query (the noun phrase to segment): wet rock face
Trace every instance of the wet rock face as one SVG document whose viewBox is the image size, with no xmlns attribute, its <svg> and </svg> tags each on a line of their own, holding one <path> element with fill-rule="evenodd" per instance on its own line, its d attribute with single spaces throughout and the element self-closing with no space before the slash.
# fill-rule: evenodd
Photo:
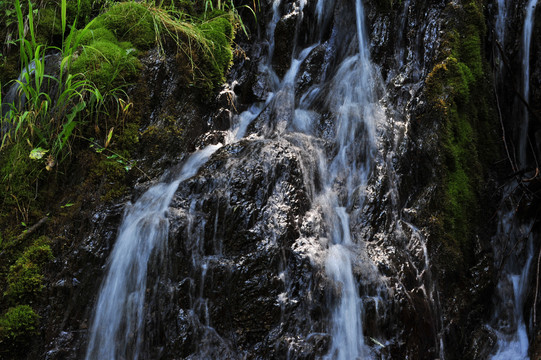
<svg viewBox="0 0 541 360">
<path fill-rule="evenodd" d="M 324 353 L 329 340 L 324 336 L 316 334 L 324 331 L 323 314 L 327 313 L 323 300 L 320 276 L 315 272 L 308 257 L 295 250 L 295 244 L 301 233 L 300 220 L 310 206 L 303 184 L 299 155 L 286 140 L 261 140 L 251 139 L 220 149 L 197 175 L 180 186 L 171 205 L 170 214 L 171 227 L 169 253 L 164 255 L 169 271 L 161 274 L 151 299 L 159 305 L 148 320 L 148 326 L 156 335 L 156 347 L 163 347 L 163 359 L 186 357 L 192 359 L 225 358 L 240 359 L 247 355 L 251 358 L 282 358 L 309 359 Z M 170 335 L 161 338 L 161 332 Z"/>
<path fill-rule="evenodd" d="M 292 58 L 294 46 L 294 35 L 296 31 L 298 13 L 291 13 L 286 16 L 281 18 L 278 22 L 274 33 L 276 44 L 272 61 L 273 66 L 278 76 L 283 77 L 288 69 Z"/>
<path fill-rule="evenodd" d="M 86 188 L 87 193 L 81 195 L 80 205 L 72 207 L 66 221 L 55 224 L 56 240 L 52 247 L 55 259 L 52 265 L 46 269 L 45 279 L 47 283 L 43 303 L 38 309 L 42 319 L 41 338 L 35 340 L 34 346 L 29 355 L 28 359 L 83 359 L 85 355 L 88 329 L 91 322 L 94 306 L 107 265 L 107 260 L 116 240 L 118 228 L 122 220 L 126 203 L 139 197 L 153 183 L 139 171 L 130 177 L 133 194 L 110 203 L 104 203 L 100 198 L 100 189 Z M 188 89 L 186 81 L 179 72 L 175 56 L 159 56 L 157 49 L 149 51 L 142 60 L 143 66 L 139 82 L 127 91 L 134 104 L 132 115 L 139 124 L 138 141 L 130 156 L 146 174 L 156 179 L 183 159 L 185 155 L 201 145 L 224 140 L 217 131 L 200 138 L 209 128 L 229 126 L 224 118 L 217 125 L 207 120 L 213 116 L 227 110 L 228 103 L 221 98 L 204 100 L 192 89 Z M 147 352 L 149 358 L 159 358 L 160 350 L 153 348 L 153 353 Z M 81 175 L 77 174 L 75 178 L 79 179 Z"/>
<path fill-rule="evenodd" d="M 318 186 L 317 174 L 310 173 L 300 139 L 286 136 L 262 139 L 264 124 L 275 115 L 265 109 L 249 130 L 249 138 L 220 149 L 196 176 L 181 184 L 169 209 L 170 232 L 167 251 L 155 255 L 150 265 L 146 306 L 144 359 L 318 359 L 328 352 L 332 340 L 328 334 L 331 312 L 340 295 L 340 286 L 333 286 L 324 273 L 325 246 L 320 240 L 325 229 L 309 199 Z M 396 130 L 385 137 L 367 191 L 366 200 L 351 219 L 355 240 L 367 243 L 353 270 L 363 299 L 365 340 L 384 359 L 436 359 L 443 350 L 447 359 L 484 358 L 494 344 L 494 335 L 482 330 L 481 319 L 486 318 L 493 273 L 491 255 L 483 243 L 465 274 L 448 273 L 448 268 L 426 260 L 444 258 L 432 218 L 442 164 L 438 135 L 442 126 L 431 118 L 423 91 L 424 81 L 441 52 L 441 33 L 446 21 L 443 1 L 400 1 L 383 12 L 375 1 L 366 2 L 373 58 L 381 68 L 387 96 L 382 97 Z M 196 148 L 224 141 L 224 132 L 207 130 L 226 130 L 234 109 L 228 105 L 229 93 L 224 92 L 212 106 L 202 105 L 194 96 L 182 91 L 183 80 L 174 74 L 177 65 L 172 57 L 163 61 L 152 51 L 144 60 L 146 87 L 133 89 L 145 105 L 141 111 L 143 135 L 138 153 L 143 167 L 156 176 Z M 59 275 L 51 275 L 49 320 L 43 354 L 46 359 L 80 359 L 83 355 L 87 328 L 107 258 L 122 216 L 122 204 L 90 213 L 79 229 L 76 224 L 68 230 L 78 239 L 67 248 L 58 248 L 62 261 L 54 266 Z M 326 29 L 322 29 L 321 44 L 314 48 L 301 67 L 293 87 L 297 95 L 323 80 L 337 53 L 353 54 L 356 49 L 340 47 L 356 35 L 350 20 L 355 2 L 337 1 Z M 258 76 L 258 63 L 269 49 L 263 38 L 247 45 L 247 56 L 237 61 L 230 76 L 237 81 L 232 90 L 237 97 L 237 111 L 265 99 L 269 90 Z M 293 33 L 296 27 L 307 28 L 315 22 L 313 1 L 309 1 L 301 20 L 291 1 L 283 1 L 275 33 L 276 45 L 272 65 L 280 78 L 285 74 L 294 55 Z M 333 117 L 324 111 L 315 133 L 326 141 L 335 136 Z M 272 1 L 263 2 L 262 32 L 272 16 Z M 372 262 L 384 284 L 380 286 L 364 270 Z M 310 33 L 297 41 L 307 43 L 319 34 Z M 347 29 L 341 37 L 334 36 L 332 29 Z M 314 176 L 314 189 L 307 185 L 306 176 Z M 371 339 L 387 339 L 383 348 Z M 145 184 L 135 191 L 134 198 L 149 186 Z M 442 337 L 448 346 L 441 350 L 438 338 Z M 168 133 L 168 129 L 182 129 L 181 134 Z M 452 291 L 439 291 L 453 283 Z M 450 267 L 455 266 L 455 259 L 449 258 Z"/>
<path fill-rule="evenodd" d="M 85 338 L 92 310 L 88 305 L 98 292 L 100 284 L 96 279 L 101 279 L 104 274 L 104 265 L 116 239 L 117 230 L 122 217 L 124 202 L 113 206 L 97 208 L 93 207 L 84 207 L 79 210 L 79 215 L 72 218 L 75 224 L 60 224 L 62 231 L 62 235 L 53 247 L 53 252 L 56 256 L 54 261 L 47 270 L 46 279 L 48 283 L 44 295 L 48 299 L 47 304 L 40 312 L 40 316 L 48 320 L 41 330 L 44 351 L 40 354 L 31 354 L 29 358 L 58 359 L 79 359 L 83 357 Z"/>
</svg>

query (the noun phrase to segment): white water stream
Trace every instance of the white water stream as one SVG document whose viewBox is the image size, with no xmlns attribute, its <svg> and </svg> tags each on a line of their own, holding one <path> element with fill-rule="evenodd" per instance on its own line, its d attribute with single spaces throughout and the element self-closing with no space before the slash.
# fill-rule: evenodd
<svg viewBox="0 0 541 360">
<path fill-rule="evenodd" d="M 312 192 L 312 209 L 320 213 L 325 223 L 326 237 L 319 239 L 326 250 L 324 268 L 335 289 L 335 298 L 329 331 L 332 342 L 326 358 L 334 360 L 370 359 L 375 356 L 364 340 L 362 301 L 354 271 L 363 242 L 352 234 L 350 220 L 361 215 L 355 210 L 361 208 L 377 151 L 376 128 L 386 118 L 377 96 L 380 75 L 370 59 L 370 46 L 366 31 L 365 17 L 362 0 L 355 0 L 355 52 L 339 61 L 330 79 L 326 79 L 325 104 L 335 123 L 334 136 L 327 145 L 331 150 L 323 147 L 321 139 L 314 137 L 313 130 L 322 119 L 310 102 L 317 96 L 321 96 L 323 84 L 315 84 L 300 96 L 299 106 L 295 105 L 295 80 L 303 62 L 318 43 L 313 44 L 293 55 L 290 68 L 281 81 L 273 70 L 271 64 L 274 47 L 274 30 L 280 18 L 280 0 L 273 0 L 274 15 L 267 30 L 269 43 L 267 56 L 259 66 L 260 75 L 266 77 L 269 89 L 265 103 L 256 104 L 233 120 L 232 129 L 225 142 L 232 143 L 244 137 L 251 123 L 269 106 L 272 113 L 264 135 L 310 138 L 310 146 L 318 156 L 313 162 L 318 169 L 320 185 L 309 187 L 320 190 Z M 137 359 L 141 348 L 147 264 L 152 254 L 163 248 L 168 233 L 167 208 L 179 183 L 195 174 L 217 147 L 210 147 L 191 156 L 176 181 L 169 184 L 162 183 L 151 188 L 127 212 L 111 257 L 107 275 L 96 307 L 86 359 Z M 335 2 L 319 0 L 317 4 L 318 24 L 328 23 L 328 10 Z M 378 272 L 368 264 L 362 264 L 371 271 Z M 296 11 L 302 11 L 303 0 Z"/>
<path fill-rule="evenodd" d="M 522 38 L 522 87 L 524 99 L 528 102 L 530 93 L 530 57 L 534 20 L 534 15 L 538 0 L 529 0 L 525 9 L 526 13 L 524 23 Z M 528 137 L 529 119 L 528 109 L 524 109 L 524 113 L 521 126 L 519 149 L 519 158 L 520 166 L 525 167 L 527 160 L 527 153 L 529 145 Z"/>
<path fill-rule="evenodd" d="M 511 200 L 516 184 L 512 184 L 504 190 L 505 195 L 498 216 L 499 220 L 497 233 L 493 240 L 496 263 L 496 269 L 500 268 L 500 274 L 497 289 L 498 298 L 495 302 L 496 308 L 491 326 L 496 334 L 497 338 L 497 348 L 491 360 L 528 360 L 529 343 L 526 322 L 524 318 L 524 306 L 526 299 L 528 287 L 528 280 L 534 254 L 531 224 L 522 224 L 515 218 L 516 206 Z M 524 99 L 529 100 L 530 54 L 535 9 L 539 0 L 528 0 L 525 10 L 525 17 L 522 35 L 522 87 Z M 524 108 L 524 114 L 521 120 L 519 143 L 519 165 L 523 168 L 527 165 L 528 133 L 529 119 L 528 110 Z M 505 35 L 505 27 L 507 16 L 505 0 L 498 0 L 499 9 L 496 24 L 496 33 L 499 41 L 503 42 Z"/>
<path fill-rule="evenodd" d="M 141 351 L 143 329 L 144 309 L 148 264 L 151 257 L 164 250 L 168 236 L 169 224 L 167 217 L 168 207 L 176 190 L 181 182 L 195 175 L 198 170 L 221 145 L 212 145 L 191 155 L 174 181 L 169 183 L 159 183 L 145 192 L 135 204 L 128 206 L 124 219 L 119 229 L 118 237 L 109 260 L 106 276 L 101 288 L 90 331 L 89 343 L 85 359 L 92 360 L 138 359 Z"/>
<path fill-rule="evenodd" d="M 361 203 L 371 171 L 376 146 L 375 131 L 377 122 L 384 120 L 384 115 L 376 96 L 377 72 L 370 59 L 370 47 L 366 32 L 364 9 L 361 0 L 355 1 L 355 15 L 357 35 L 357 53 L 342 60 L 332 78 L 328 80 L 330 87 L 327 91 L 326 104 L 335 122 L 334 155 L 329 160 L 325 155 L 318 138 L 313 137 L 313 130 L 320 120 L 319 115 L 312 107 L 312 100 L 321 95 L 322 89 L 318 83 L 299 96 L 301 102 L 295 107 L 295 81 L 301 65 L 310 53 L 318 44 L 313 44 L 302 50 L 296 58 L 292 59 L 290 67 L 282 80 L 278 79 L 271 66 L 274 47 L 272 34 L 279 18 L 280 0 L 275 0 L 273 4 L 274 16 L 267 30 L 270 41 L 267 60 L 260 66 L 260 72 L 266 75 L 271 89 L 266 102 L 243 113 L 234 121 L 232 135 L 236 140 L 243 136 L 248 126 L 267 106 L 271 106 L 276 119 L 274 124 L 268 125 L 275 134 L 299 137 L 299 142 L 310 141 L 309 148 L 319 157 L 313 161 L 321 178 L 321 191 L 313 193 L 312 208 L 321 213 L 326 224 L 328 235 L 322 241 L 328 249 L 325 258 L 325 271 L 338 290 L 339 298 L 333 311 L 331 328 L 332 344 L 326 358 L 336 360 L 368 359 L 372 357 L 371 350 L 364 342 L 362 301 L 353 269 L 360 246 L 351 234 L 350 215 L 353 206 Z M 328 22 L 335 2 L 319 0 L 316 6 L 317 23 L 320 27 Z M 307 184 L 307 188 L 319 188 L 313 184 Z"/>
<path fill-rule="evenodd" d="M 495 28 L 496 37 L 500 44 L 504 45 L 506 29 L 507 12 L 508 12 L 507 5 L 508 0 L 497 0 L 498 11 L 496 19 Z"/>
</svg>

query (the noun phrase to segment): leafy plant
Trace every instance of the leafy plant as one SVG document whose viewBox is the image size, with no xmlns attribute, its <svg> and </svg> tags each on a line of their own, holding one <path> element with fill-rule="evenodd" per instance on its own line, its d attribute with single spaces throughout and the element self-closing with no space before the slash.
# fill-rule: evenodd
<svg viewBox="0 0 541 360">
<path fill-rule="evenodd" d="M 152 179 L 140 168 L 136 165 L 136 161 L 128 159 L 108 147 L 112 137 L 113 131 L 113 127 L 109 132 L 104 146 L 100 145 L 94 138 L 87 139 L 90 143 L 89 147 L 93 149 L 96 153 L 100 154 L 104 154 L 107 160 L 116 162 L 123 167 L 125 171 L 129 171 L 134 168 L 141 172 L 141 173 L 150 180 Z"/>
<path fill-rule="evenodd" d="M 32 2 L 28 2 L 29 11 L 27 17 L 23 16 L 19 0 L 15 0 L 15 5 L 18 23 L 20 57 L 22 70 L 20 79 L 15 80 L 20 101 L 10 105 L 10 109 L 2 120 L 3 125 L 6 129 L 3 134 L 2 147 L 7 143 L 19 141 L 24 139 L 34 147 L 43 147 L 50 152 L 52 157 L 60 162 L 69 154 L 70 142 L 71 137 L 78 123 L 78 119 L 84 110 L 98 109 L 101 104 L 103 97 L 99 90 L 89 81 L 78 75 L 66 73 L 64 69 L 69 69 L 73 55 L 78 47 L 78 40 L 76 26 L 77 18 L 69 29 L 66 22 L 67 0 L 61 0 L 61 26 L 63 39 L 61 48 L 49 47 L 37 44 L 34 32 L 34 20 Z M 46 73 L 46 62 L 48 58 L 45 54 L 52 50 L 61 53 L 58 74 L 54 76 Z M 29 30 L 29 39 L 25 34 L 25 26 L 27 22 Z M 54 86 L 56 90 L 52 99 L 50 91 Z M 89 103 L 94 104 L 93 108 L 87 108 Z"/>
</svg>

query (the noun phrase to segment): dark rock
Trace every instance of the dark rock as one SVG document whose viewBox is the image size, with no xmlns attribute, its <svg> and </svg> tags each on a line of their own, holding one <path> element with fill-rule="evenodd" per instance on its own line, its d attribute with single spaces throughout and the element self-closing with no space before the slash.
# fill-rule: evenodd
<svg viewBox="0 0 541 360">
<path fill-rule="evenodd" d="M 274 36 L 275 38 L 275 46 L 272 61 L 273 67 L 277 75 L 281 78 L 285 75 L 290 65 L 291 60 L 293 56 L 293 51 L 295 44 L 293 43 L 296 25 L 297 25 L 298 13 L 291 13 L 281 18 L 276 25 Z"/>
</svg>

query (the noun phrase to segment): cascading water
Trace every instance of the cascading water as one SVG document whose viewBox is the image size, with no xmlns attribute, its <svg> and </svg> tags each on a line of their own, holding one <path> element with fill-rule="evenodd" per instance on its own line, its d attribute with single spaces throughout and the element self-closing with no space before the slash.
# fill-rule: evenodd
<svg viewBox="0 0 541 360">
<path fill-rule="evenodd" d="M 260 69 L 270 80 L 271 92 L 265 106 L 270 102 L 276 123 L 270 124 L 270 130 L 283 135 L 287 130 L 294 131 L 287 135 L 293 138 L 298 137 L 299 143 L 309 138 L 309 148 L 319 155 L 315 165 L 321 178 L 319 186 L 307 184 L 309 188 L 322 187 L 320 192 L 313 194 L 312 207 L 322 213 L 329 236 L 321 240 L 329 244 L 325 262 L 325 271 L 339 289 L 339 299 L 332 316 L 332 346 L 327 357 L 331 359 L 345 359 L 367 358 L 370 354 L 370 349 L 364 342 L 362 319 L 363 315 L 362 302 L 353 272 L 354 257 L 360 246 L 350 232 L 350 213 L 353 207 L 361 207 L 364 188 L 370 175 L 375 147 L 375 123 L 383 117 L 374 88 L 378 83 L 375 69 L 370 61 L 368 40 L 366 35 L 363 5 L 360 0 L 355 1 L 357 40 L 357 54 L 343 59 L 330 83 L 326 103 L 330 111 L 336 118 L 336 134 L 334 140 L 334 156 L 328 161 L 324 155 L 324 150 L 317 145 L 319 139 L 311 137 L 319 116 L 312 108 L 312 101 L 321 94 L 320 84 L 315 85 L 299 96 L 301 100 L 299 106 L 295 108 L 295 80 L 301 65 L 308 55 L 318 44 L 307 47 L 292 62 L 282 81 L 278 80 L 269 62 L 274 48 L 272 41 L 280 4 L 280 0 L 273 2 L 274 16 L 268 29 L 270 42 L 269 58 Z M 243 135 L 248 123 L 260 113 L 263 107 L 253 108 L 238 117 L 236 135 Z M 319 0 L 316 7 L 317 22 L 319 26 L 328 23 L 328 11 L 334 4 Z"/>
<path fill-rule="evenodd" d="M 363 6 L 360 0 L 355 1 L 357 39 L 357 54 L 343 59 L 331 80 L 326 103 L 330 111 L 335 117 L 335 136 L 333 140 L 334 154 L 329 162 L 323 155 L 317 165 L 321 178 L 321 190 L 313 195 L 312 207 L 321 212 L 329 235 L 321 241 L 329 242 L 324 266 L 327 274 L 339 290 L 339 298 L 332 315 L 332 345 L 328 355 L 329 359 L 347 359 L 366 358 L 370 356 L 370 349 L 364 342 L 362 318 L 363 316 L 362 303 L 353 271 L 354 258 L 360 246 L 351 233 L 350 214 L 353 208 L 362 206 L 363 193 L 371 171 L 372 161 L 376 147 L 375 131 L 376 123 L 382 116 L 374 88 L 378 84 L 375 71 L 369 57 L 369 47 L 366 35 Z M 278 112 L 276 129 L 280 134 L 287 128 L 311 136 L 317 117 L 313 113 L 310 101 L 321 92 L 317 85 L 301 96 L 300 106 L 294 110 L 294 80 L 300 65 L 315 45 L 302 51 L 298 59 L 293 60 L 290 69 L 276 90 L 274 111 Z M 319 24 L 325 23 L 324 4 L 320 0 L 316 8 Z M 291 124 L 283 123 L 289 117 L 278 115 L 285 112 L 294 113 Z M 318 148 L 317 139 L 313 138 L 311 148 Z M 317 153 L 324 153 L 323 149 L 318 149 Z"/>
<path fill-rule="evenodd" d="M 531 233 L 531 225 L 519 224 L 514 216 L 514 208 L 512 204 L 508 204 L 512 209 L 506 208 L 499 212 L 500 219 L 498 232 L 494 240 L 495 244 L 495 258 L 502 263 L 496 265 L 501 267 L 501 273 L 497 288 L 498 297 L 496 303 L 496 310 L 494 314 L 493 326 L 497 336 L 497 352 L 490 358 L 494 360 L 520 359 L 525 360 L 529 359 L 528 355 L 529 343 L 524 312 L 524 306 L 528 290 L 528 280 L 533 257 L 533 237 Z"/>
<path fill-rule="evenodd" d="M 515 217 L 516 205 L 513 200 L 513 193 L 516 188 L 516 184 L 510 184 L 504 190 L 505 195 L 498 212 L 498 227 L 496 236 L 492 239 L 496 262 L 495 266 L 501 270 L 497 287 L 497 297 L 491 326 L 495 331 L 497 338 L 497 349 L 491 359 L 495 360 L 518 359 L 529 359 L 528 353 L 529 343 L 526 322 L 524 318 L 524 306 L 528 290 L 528 281 L 534 253 L 533 245 L 532 224 L 524 223 Z M 524 99 L 528 102 L 529 94 L 530 51 L 535 9 L 537 5 L 538 0 L 528 0 L 527 4 L 522 36 L 522 82 Z M 520 125 L 519 150 L 519 165 L 524 168 L 527 164 L 527 150 L 529 145 L 528 134 L 528 110 L 524 109 L 524 114 Z M 499 9 L 495 30 L 499 41 L 503 42 L 505 34 L 506 9 L 504 1 L 498 1 Z"/>
<path fill-rule="evenodd" d="M 495 32 L 497 40 L 503 45 L 505 39 L 507 12 L 507 0 L 497 0 L 498 10 L 495 25 Z"/>
<path fill-rule="evenodd" d="M 136 203 L 128 207 L 109 261 L 107 274 L 101 288 L 90 331 L 89 343 L 85 359 L 139 359 L 142 344 L 144 303 L 146 290 L 147 271 L 151 257 L 163 252 L 168 234 L 169 224 L 167 218 L 167 209 L 179 183 L 195 175 L 197 171 L 215 151 L 219 149 L 220 145 L 212 145 L 192 155 L 185 163 L 180 173 L 173 182 L 167 183 L 163 182 L 151 187 Z"/>
<path fill-rule="evenodd" d="M 332 341 L 321 358 L 343 360 L 376 358 L 386 342 L 383 330 L 379 340 L 371 339 L 378 347 L 365 343 L 365 303 L 370 302 L 377 309 L 383 306 L 386 289 L 385 281 L 367 253 L 363 235 L 357 230 L 366 217 L 363 211 L 371 178 L 380 162 L 391 162 L 392 153 L 384 157 L 380 136 L 387 128 L 387 119 L 379 98 L 383 90 L 378 69 L 371 61 L 363 4 L 361 0 L 350 3 L 318 0 L 315 10 L 317 28 L 294 44 L 289 68 L 281 79 L 273 69 L 274 33 L 280 18 L 281 0 L 274 0 L 272 19 L 267 29 L 268 51 L 259 64 L 259 76 L 267 81 L 262 85 L 265 101 L 254 104 L 234 119 L 231 130 L 225 136 L 225 151 L 236 152 L 235 147 L 262 146 L 273 142 L 292 148 L 302 160 L 304 188 L 308 194 L 306 224 L 313 220 L 322 230 L 314 235 L 317 251 L 312 250 L 314 268 L 323 268 L 329 303 L 322 322 L 326 328 L 302 336 L 309 340 L 325 334 Z M 143 336 L 147 270 L 149 262 L 163 250 L 168 231 L 167 209 L 179 184 L 193 175 L 217 147 L 193 155 L 174 182 L 158 184 L 150 189 L 126 212 L 96 307 L 86 359 L 144 358 Z M 209 222 L 214 224 L 211 237 L 214 249 L 222 249 L 219 223 L 227 210 L 216 211 L 213 218 L 205 218 L 201 213 L 210 206 L 199 193 L 186 200 L 186 246 L 190 259 L 189 282 L 197 283 L 190 291 L 190 303 L 177 314 L 198 329 L 196 343 L 190 354 L 192 359 L 225 358 L 243 358 L 241 351 L 236 352 L 233 341 L 213 328 L 211 301 L 205 288 L 212 282 L 208 274 L 214 263 L 227 262 L 221 250 L 204 251 Z M 431 281 L 425 240 L 415 226 L 404 222 L 409 242 L 404 248 L 416 253 L 412 262 L 419 262 L 415 280 L 429 303 L 437 303 L 437 291 L 424 283 Z M 311 55 L 322 50 L 324 60 L 319 71 L 319 78 L 305 88 L 298 86 L 300 71 Z M 277 301 L 285 304 L 293 294 L 286 264 L 281 264 L 279 279 L 285 284 Z M 342 14 L 351 18 L 333 27 L 328 39 L 324 39 L 325 27 L 332 23 L 332 12 L 341 7 Z M 222 188 L 210 180 L 209 191 L 224 194 L 224 202 L 231 203 L 230 182 Z M 305 2 L 301 0 L 295 8 L 300 23 Z M 241 167 L 243 162 L 231 160 L 224 169 Z M 359 276 L 369 278 L 361 289 Z M 393 208 L 394 223 L 398 223 L 398 210 Z M 443 345 L 429 344 L 443 352 Z M 397 224 L 389 232 L 400 232 Z M 391 206 L 397 207 L 397 200 L 393 198 Z M 264 240 L 273 243 L 272 235 Z"/>
<path fill-rule="evenodd" d="M 522 38 L 522 90 L 525 101 L 529 102 L 530 90 L 530 56 L 534 19 L 534 15 L 538 0 L 528 0 L 526 7 L 526 12 L 523 29 Z M 525 166 L 527 161 L 527 153 L 529 145 L 528 135 L 529 123 L 529 118 L 528 109 L 524 109 L 524 114 L 522 119 L 522 123 L 520 127 L 519 154 L 519 158 L 520 166 Z"/>
<path fill-rule="evenodd" d="M 404 36 L 406 33 L 406 27 L 408 19 L 408 15 L 410 3 L 410 0 L 405 0 L 403 3 L 403 12 L 400 18 L 400 22 L 399 26 L 400 26 L 398 34 L 398 45 L 396 49 L 396 57 L 397 67 L 399 70 L 403 67 L 405 58 L 405 52 L 406 46 L 403 46 Z"/>
</svg>

